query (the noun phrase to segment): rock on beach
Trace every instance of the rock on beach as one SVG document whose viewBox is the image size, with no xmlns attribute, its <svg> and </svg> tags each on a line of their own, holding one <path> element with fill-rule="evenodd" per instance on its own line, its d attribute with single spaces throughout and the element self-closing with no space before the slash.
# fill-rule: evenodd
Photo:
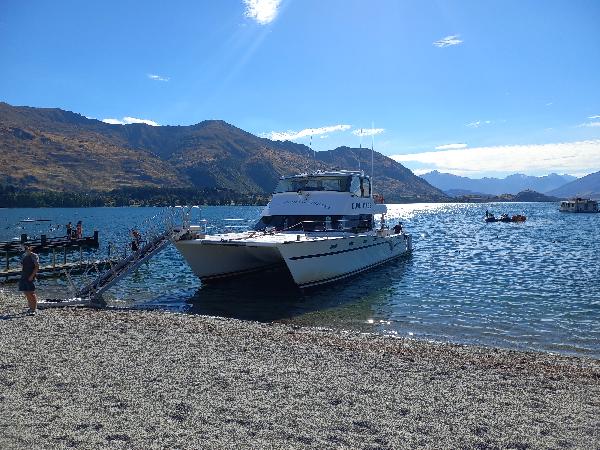
<svg viewBox="0 0 600 450">
<path fill-rule="evenodd" d="M 25 300 L 10 288 L 0 287 L 0 449 L 65 448 L 369 448 L 600 448 L 600 360 L 429 342 L 348 332 L 315 329 L 155 311 L 66 308 L 42 310 L 35 318 L 24 315 Z"/>
</svg>

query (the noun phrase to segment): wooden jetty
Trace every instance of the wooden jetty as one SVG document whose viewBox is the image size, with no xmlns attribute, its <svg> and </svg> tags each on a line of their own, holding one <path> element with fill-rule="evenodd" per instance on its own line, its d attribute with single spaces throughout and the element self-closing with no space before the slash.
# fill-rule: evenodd
<svg viewBox="0 0 600 450">
<path fill-rule="evenodd" d="M 89 264 L 83 258 L 83 249 L 99 248 L 99 232 L 95 230 L 93 235 L 80 238 L 70 238 L 66 236 L 49 238 L 45 235 L 41 235 L 39 239 L 28 239 L 27 234 L 22 234 L 20 241 L 0 242 L 0 257 L 4 260 L 0 268 L 0 280 L 9 280 L 20 274 L 21 267 L 17 258 L 24 253 L 23 245 L 31 245 L 35 253 L 40 254 L 40 268 L 38 272 L 40 276 L 49 276 L 53 274 L 59 274 L 66 270 L 74 273 L 84 271 Z M 110 262 L 116 261 L 109 254 L 107 259 L 95 259 L 95 263 L 103 267 Z M 75 251 L 79 251 L 79 258 L 75 261 L 69 261 L 68 254 Z M 11 262 L 16 267 L 11 267 Z M 50 262 L 46 261 L 50 258 Z"/>
<path fill-rule="evenodd" d="M 48 237 L 43 233 L 39 239 L 29 239 L 27 234 L 22 234 L 19 241 L 0 242 L 0 250 L 6 257 L 22 254 L 24 245 L 29 245 L 33 246 L 33 252 L 38 253 L 46 253 L 55 252 L 57 248 L 65 249 L 84 248 L 98 248 L 99 244 L 99 232 L 95 230 L 93 236 L 87 236 L 80 238 L 70 238 L 66 236 L 56 237 Z"/>
<path fill-rule="evenodd" d="M 40 266 L 37 275 L 38 278 L 47 278 L 55 276 L 62 276 L 66 270 L 69 274 L 75 274 L 82 273 L 91 268 L 89 266 L 96 266 L 98 270 L 104 270 L 119 262 L 121 258 L 107 258 L 88 261 L 81 260 L 56 264 L 56 262 L 48 265 Z M 21 267 L 16 267 L 1 271 L 0 272 L 0 282 L 18 281 L 21 275 Z"/>
</svg>

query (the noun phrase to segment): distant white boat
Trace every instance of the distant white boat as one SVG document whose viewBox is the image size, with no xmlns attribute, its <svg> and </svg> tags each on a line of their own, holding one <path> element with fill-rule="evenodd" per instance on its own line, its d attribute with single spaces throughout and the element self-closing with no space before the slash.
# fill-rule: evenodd
<svg viewBox="0 0 600 450">
<path fill-rule="evenodd" d="M 574 198 L 566 201 L 562 201 L 560 206 L 559 211 L 563 212 L 580 213 L 599 213 L 598 202 L 590 199 Z"/>
<path fill-rule="evenodd" d="M 261 218 L 252 231 L 206 235 L 201 225 L 187 226 L 187 233 L 174 244 L 200 279 L 206 281 L 238 276 L 246 273 L 265 270 L 278 265 L 285 265 L 298 287 L 308 287 L 331 282 L 362 272 L 390 261 L 412 250 L 412 237 L 397 226 L 393 232 L 385 225 L 384 216 L 388 207 L 377 202 L 371 190 L 371 179 L 362 172 L 354 171 L 335 171 L 295 175 L 281 179 L 271 200 L 262 213 Z M 375 221 L 375 214 L 382 214 L 381 224 L 377 228 Z"/>
</svg>

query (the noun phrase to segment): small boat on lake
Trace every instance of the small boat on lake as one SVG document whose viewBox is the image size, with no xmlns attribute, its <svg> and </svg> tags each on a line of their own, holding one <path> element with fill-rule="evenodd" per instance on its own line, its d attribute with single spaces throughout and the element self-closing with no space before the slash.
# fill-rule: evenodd
<svg viewBox="0 0 600 450">
<path fill-rule="evenodd" d="M 385 224 L 383 215 L 387 212 L 386 204 L 378 203 L 372 192 L 371 179 L 360 171 L 320 171 L 314 173 L 297 175 L 281 178 L 271 200 L 263 211 L 260 219 L 252 231 L 224 233 L 213 235 L 206 234 L 199 225 L 187 227 L 188 232 L 174 243 L 176 247 L 186 260 L 196 275 L 203 281 L 219 280 L 280 266 L 286 267 L 298 287 L 309 287 L 336 281 L 391 261 L 412 250 L 412 239 L 399 224 L 391 230 Z M 379 228 L 374 220 L 377 213 L 383 216 Z"/>
<path fill-rule="evenodd" d="M 578 213 L 599 213 L 598 202 L 594 200 L 589 199 L 577 198 L 566 200 L 567 201 L 562 201 L 560 205 L 559 211 L 563 212 Z"/>
<path fill-rule="evenodd" d="M 500 222 L 509 223 L 513 222 L 517 223 L 521 223 L 526 221 L 526 216 L 519 214 L 511 216 L 507 214 L 502 214 L 498 219 L 493 214 L 486 211 L 485 218 L 484 216 L 484 221 L 487 223 Z"/>
</svg>

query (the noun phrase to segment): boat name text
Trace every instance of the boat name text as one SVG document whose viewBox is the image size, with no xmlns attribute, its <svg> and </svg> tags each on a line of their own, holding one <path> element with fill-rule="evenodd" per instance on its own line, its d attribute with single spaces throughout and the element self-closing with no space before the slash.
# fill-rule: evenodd
<svg viewBox="0 0 600 450">
<path fill-rule="evenodd" d="M 358 202 L 354 202 L 353 204 L 352 202 L 352 209 L 371 209 L 372 207 L 372 203 L 368 202 L 361 202 L 363 203 Z"/>
<path fill-rule="evenodd" d="M 325 209 L 331 209 L 331 206 L 321 202 L 315 201 L 311 201 L 309 202 L 305 200 L 289 200 L 282 203 L 287 204 L 310 204 L 312 205 L 321 207 Z"/>
</svg>

